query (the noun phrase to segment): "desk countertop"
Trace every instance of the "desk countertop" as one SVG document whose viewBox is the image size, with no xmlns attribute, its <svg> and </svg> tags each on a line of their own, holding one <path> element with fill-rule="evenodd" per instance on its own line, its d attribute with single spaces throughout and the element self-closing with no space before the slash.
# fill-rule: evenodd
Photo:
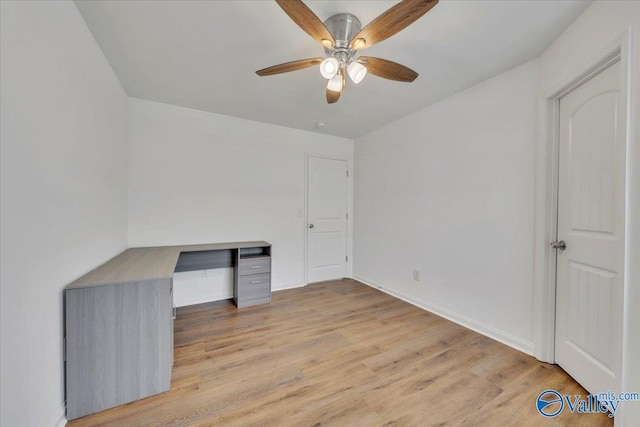
<svg viewBox="0 0 640 427">
<path fill-rule="evenodd" d="M 270 243 L 263 241 L 255 241 L 251 242 L 241 242 L 172 246 L 129 248 L 105 263 L 69 284 L 65 289 L 71 289 L 104 285 L 109 284 L 141 281 L 146 280 L 172 277 L 181 252 L 190 252 L 235 249 L 257 247 L 270 247 Z"/>
</svg>

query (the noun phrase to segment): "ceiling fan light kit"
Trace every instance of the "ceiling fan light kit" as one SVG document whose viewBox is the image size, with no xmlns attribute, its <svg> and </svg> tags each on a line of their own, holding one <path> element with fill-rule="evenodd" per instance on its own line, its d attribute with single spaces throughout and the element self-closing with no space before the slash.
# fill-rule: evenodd
<svg viewBox="0 0 640 427">
<path fill-rule="evenodd" d="M 352 81 L 356 84 L 360 83 L 363 80 L 367 73 L 367 68 L 359 62 L 355 61 L 350 63 L 347 69 L 348 74 Z"/>
<path fill-rule="evenodd" d="M 327 103 L 336 103 L 345 86 L 347 73 L 355 84 L 360 83 L 368 73 L 392 80 L 412 83 L 418 75 L 415 71 L 394 62 L 378 58 L 358 56 L 359 51 L 387 39 L 405 28 L 429 11 L 437 4 L 439 0 L 403 0 L 383 13 L 363 29 L 357 17 L 348 13 L 335 14 L 323 22 L 300 0 L 275 0 L 293 21 L 324 47 L 326 58 L 312 58 L 281 64 L 256 71 L 259 76 L 265 76 L 299 70 L 320 64 L 320 74 L 328 80 L 326 93 Z"/>
<path fill-rule="evenodd" d="M 327 85 L 327 89 L 336 92 L 341 92 L 343 88 L 342 76 L 338 74 L 337 73 L 334 77 L 329 80 Z"/>
<path fill-rule="evenodd" d="M 330 79 L 334 77 L 338 73 L 340 65 L 339 61 L 333 57 L 329 57 L 322 61 L 320 68 L 321 75 L 326 79 Z"/>
<path fill-rule="evenodd" d="M 357 53 L 356 49 L 350 47 L 350 41 L 352 37 L 360 32 L 361 26 L 360 21 L 354 15 L 347 13 L 342 13 L 331 16 L 323 23 L 333 37 L 336 45 L 329 47 L 325 47 L 325 52 L 329 57 L 322 62 L 329 61 L 337 63 L 342 68 L 346 68 L 350 78 L 357 84 L 360 83 L 366 74 L 366 68 L 354 58 Z M 323 71 L 321 64 L 321 73 L 323 77 L 328 78 Z M 353 63 L 361 68 L 352 68 Z M 364 73 L 361 72 L 364 68 Z"/>
</svg>

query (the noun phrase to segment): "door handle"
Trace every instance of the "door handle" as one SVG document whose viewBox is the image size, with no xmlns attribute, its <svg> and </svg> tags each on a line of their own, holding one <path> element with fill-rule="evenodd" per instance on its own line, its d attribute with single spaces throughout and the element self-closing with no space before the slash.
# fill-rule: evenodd
<svg viewBox="0 0 640 427">
<path fill-rule="evenodd" d="M 554 249 L 558 249 L 563 251 L 567 248 L 566 243 L 564 240 L 559 240 L 561 241 L 551 242 L 551 247 Z"/>
<path fill-rule="evenodd" d="M 313 225 L 312 223 L 308 225 L 309 230 L 310 229 L 313 229 L 314 227 L 314 223 Z"/>
</svg>

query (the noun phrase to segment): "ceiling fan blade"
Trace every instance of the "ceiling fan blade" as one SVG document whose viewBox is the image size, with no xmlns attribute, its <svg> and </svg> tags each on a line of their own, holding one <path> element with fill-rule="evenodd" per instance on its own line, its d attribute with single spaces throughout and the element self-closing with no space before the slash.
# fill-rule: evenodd
<svg viewBox="0 0 640 427">
<path fill-rule="evenodd" d="M 403 0 L 380 15 L 359 32 L 350 42 L 352 48 L 360 50 L 378 43 L 390 37 L 399 32 L 414 22 L 434 7 L 438 2 L 438 0 Z"/>
<path fill-rule="evenodd" d="M 300 0 L 276 0 L 277 3 L 292 20 L 313 38 L 322 44 L 326 47 L 330 47 L 335 46 L 335 41 L 331 34 L 320 19 Z"/>
<path fill-rule="evenodd" d="M 256 71 L 259 76 L 266 76 L 283 73 L 300 70 L 306 68 L 316 65 L 322 62 L 323 58 L 317 57 L 319 58 L 312 58 L 289 62 L 273 66 Z"/>
<path fill-rule="evenodd" d="M 327 89 L 326 92 L 327 103 L 330 104 L 337 102 L 340 97 L 341 93 L 342 92 L 338 92 Z"/>
<path fill-rule="evenodd" d="M 326 94 L 327 102 L 329 105 L 338 101 L 345 86 L 346 82 L 346 73 L 344 67 L 342 67 L 340 72 L 342 81 L 341 82 L 341 87 L 340 91 L 337 91 L 329 90 L 327 86 Z"/>
<path fill-rule="evenodd" d="M 366 67 L 368 72 L 377 76 L 388 79 L 404 82 L 413 82 L 418 77 L 418 73 L 400 64 L 385 59 L 362 56 L 357 59 L 362 60 L 367 62 Z"/>
</svg>

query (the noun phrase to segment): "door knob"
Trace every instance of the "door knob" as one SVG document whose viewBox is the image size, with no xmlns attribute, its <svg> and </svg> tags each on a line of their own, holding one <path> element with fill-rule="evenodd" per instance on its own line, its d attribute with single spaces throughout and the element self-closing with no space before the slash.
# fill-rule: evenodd
<svg viewBox="0 0 640 427">
<path fill-rule="evenodd" d="M 562 240 L 555 242 L 551 242 L 551 247 L 555 249 L 563 250 L 563 252 L 566 248 L 566 242 L 563 240 Z"/>
<path fill-rule="evenodd" d="M 309 223 L 308 228 L 313 229 L 314 228 L 314 224 L 310 224 Z"/>
</svg>

